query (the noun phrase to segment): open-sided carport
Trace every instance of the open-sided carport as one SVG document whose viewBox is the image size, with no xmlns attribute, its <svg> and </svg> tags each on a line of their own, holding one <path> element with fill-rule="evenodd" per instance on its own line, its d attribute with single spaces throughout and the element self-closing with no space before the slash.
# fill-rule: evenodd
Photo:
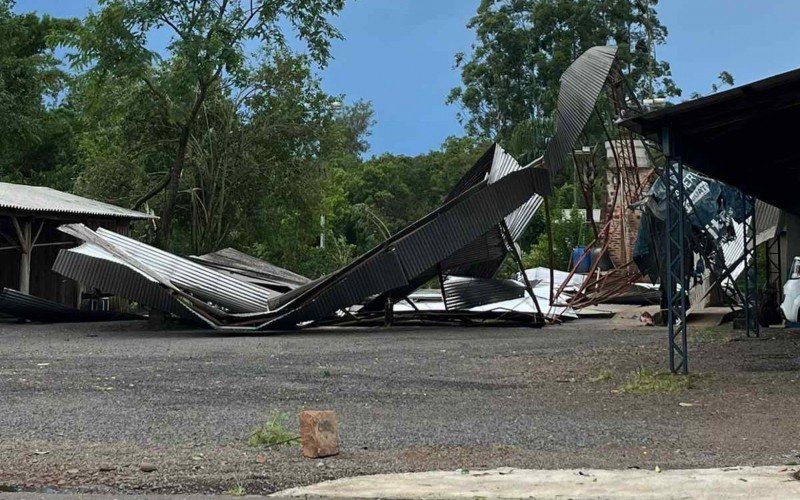
<svg viewBox="0 0 800 500">
<path fill-rule="evenodd" d="M 689 277 L 686 271 L 683 240 L 686 194 L 680 181 L 684 165 L 739 189 L 744 195 L 751 214 L 745 225 L 745 252 L 751 255 L 753 263 L 745 272 L 747 297 L 745 308 L 748 335 L 758 335 L 756 292 L 757 275 L 754 260 L 756 239 L 755 198 L 762 200 L 784 211 L 787 231 L 785 254 L 788 259 L 800 252 L 800 197 L 798 191 L 800 180 L 800 148 L 797 143 L 797 125 L 800 121 L 800 69 L 782 74 L 705 97 L 621 120 L 620 124 L 658 143 L 674 168 L 665 169 L 664 180 L 668 188 L 667 245 L 668 272 L 666 277 L 670 357 L 670 369 L 674 372 L 688 372 L 688 358 L 686 338 L 686 300 L 678 285 L 685 287 Z"/>
</svg>

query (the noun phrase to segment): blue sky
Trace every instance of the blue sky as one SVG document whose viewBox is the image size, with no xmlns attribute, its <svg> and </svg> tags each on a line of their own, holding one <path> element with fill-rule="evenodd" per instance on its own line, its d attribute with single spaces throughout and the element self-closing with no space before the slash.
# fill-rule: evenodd
<svg viewBox="0 0 800 500">
<path fill-rule="evenodd" d="M 447 136 L 464 132 L 456 119 L 457 108 L 445 104 L 447 92 L 459 82 L 459 74 L 453 67 L 453 54 L 469 50 L 474 37 L 465 27 L 479 0 L 349 0 L 346 8 L 334 22 L 347 40 L 334 43 L 332 61 L 322 74 L 325 89 L 332 93 L 346 93 L 349 99 L 365 99 L 373 102 L 377 121 L 370 139 L 372 155 L 387 152 L 413 155 L 437 148 Z M 800 67 L 800 28 L 800 0 L 663 0 L 658 9 L 662 22 L 670 29 L 667 44 L 658 49 L 658 56 L 671 62 L 675 80 L 687 96 L 696 91 L 707 94 L 719 71 L 726 70 L 733 74 L 738 85 Z M 34 10 L 56 16 L 81 16 L 96 4 L 93 0 L 18 0 L 16 11 Z"/>
</svg>

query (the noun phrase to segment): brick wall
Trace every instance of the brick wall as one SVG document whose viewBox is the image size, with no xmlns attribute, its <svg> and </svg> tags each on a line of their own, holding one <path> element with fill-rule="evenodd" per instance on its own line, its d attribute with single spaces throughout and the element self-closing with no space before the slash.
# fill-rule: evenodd
<svg viewBox="0 0 800 500">
<path fill-rule="evenodd" d="M 643 144 L 638 139 L 635 143 L 635 163 L 630 146 L 618 141 L 614 141 L 613 150 L 611 141 L 605 143 L 608 165 L 604 181 L 601 228 L 611 219 L 608 252 L 613 263 L 617 266 L 624 265 L 632 260 L 632 253 L 639 227 L 640 212 L 628 209 L 628 201 L 624 199 L 623 192 L 619 193 L 615 201 L 615 192 L 626 184 L 634 184 L 634 180 L 623 175 L 619 175 L 620 184 L 616 174 L 618 163 L 622 166 L 631 169 L 635 168 L 640 185 L 645 184 L 652 171 L 652 166 L 646 154 Z M 630 186 L 627 190 L 631 191 L 634 186 Z"/>
</svg>

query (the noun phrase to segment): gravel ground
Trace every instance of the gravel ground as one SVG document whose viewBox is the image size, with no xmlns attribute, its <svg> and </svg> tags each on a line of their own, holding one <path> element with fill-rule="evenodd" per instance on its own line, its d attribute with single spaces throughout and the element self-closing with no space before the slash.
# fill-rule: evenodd
<svg viewBox="0 0 800 500">
<path fill-rule="evenodd" d="M 669 468 L 790 464 L 798 461 L 800 333 L 787 330 L 767 330 L 761 339 L 743 339 L 730 330 L 698 331 L 690 343 L 695 387 L 675 393 L 642 395 L 618 391 L 637 369 L 664 370 L 666 357 L 665 331 L 661 328 L 626 327 L 609 320 L 585 320 L 538 330 L 511 328 L 457 328 L 327 329 L 269 336 L 224 336 L 202 331 L 149 330 L 144 322 L 64 325 L 0 324 L 0 490 L 124 493 L 219 493 L 240 484 L 248 493 L 264 493 L 341 477 L 375 473 L 507 466 L 525 468 Z M 340 415 L 341 455 L 319 461 L 302 459 L 297 448 L 266 450 L 247 447 L 250 431 L 273 412 L 291 414 L 290 430 L 297 431 L 296 413 L 303 409 L 333 409 Z M 143 461 L 158 468 L 149 474 L 139 469 Z"/>
</svg>

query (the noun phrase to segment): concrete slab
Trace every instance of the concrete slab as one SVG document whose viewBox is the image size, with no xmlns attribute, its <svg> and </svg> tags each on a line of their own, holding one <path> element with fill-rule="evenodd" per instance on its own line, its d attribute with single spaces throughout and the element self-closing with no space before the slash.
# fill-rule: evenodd
<svg viewBox="0 0 800 500">
<path fill-rule="evenodd" d="M 717 469 L 657 470 L 523 470 L 507 468 L 473 471 L 444 471 L 364 476 L 330 481 L 307 487 L 290 489 L 275 494 L 281 497 L 303 497 L 367 499 L 440 499 L 483 498 L 487 499 L 548 498 L 594 499 L 603 498 L 628 499 L 656 499 L 677 498 L 702 499 L 715 498 L 738 499 L 775 498 L 800 498 L 800 482 L 792 477 L 797 468 L 775 466 L 771 467 L 737 467 Z"/>
</svg>

